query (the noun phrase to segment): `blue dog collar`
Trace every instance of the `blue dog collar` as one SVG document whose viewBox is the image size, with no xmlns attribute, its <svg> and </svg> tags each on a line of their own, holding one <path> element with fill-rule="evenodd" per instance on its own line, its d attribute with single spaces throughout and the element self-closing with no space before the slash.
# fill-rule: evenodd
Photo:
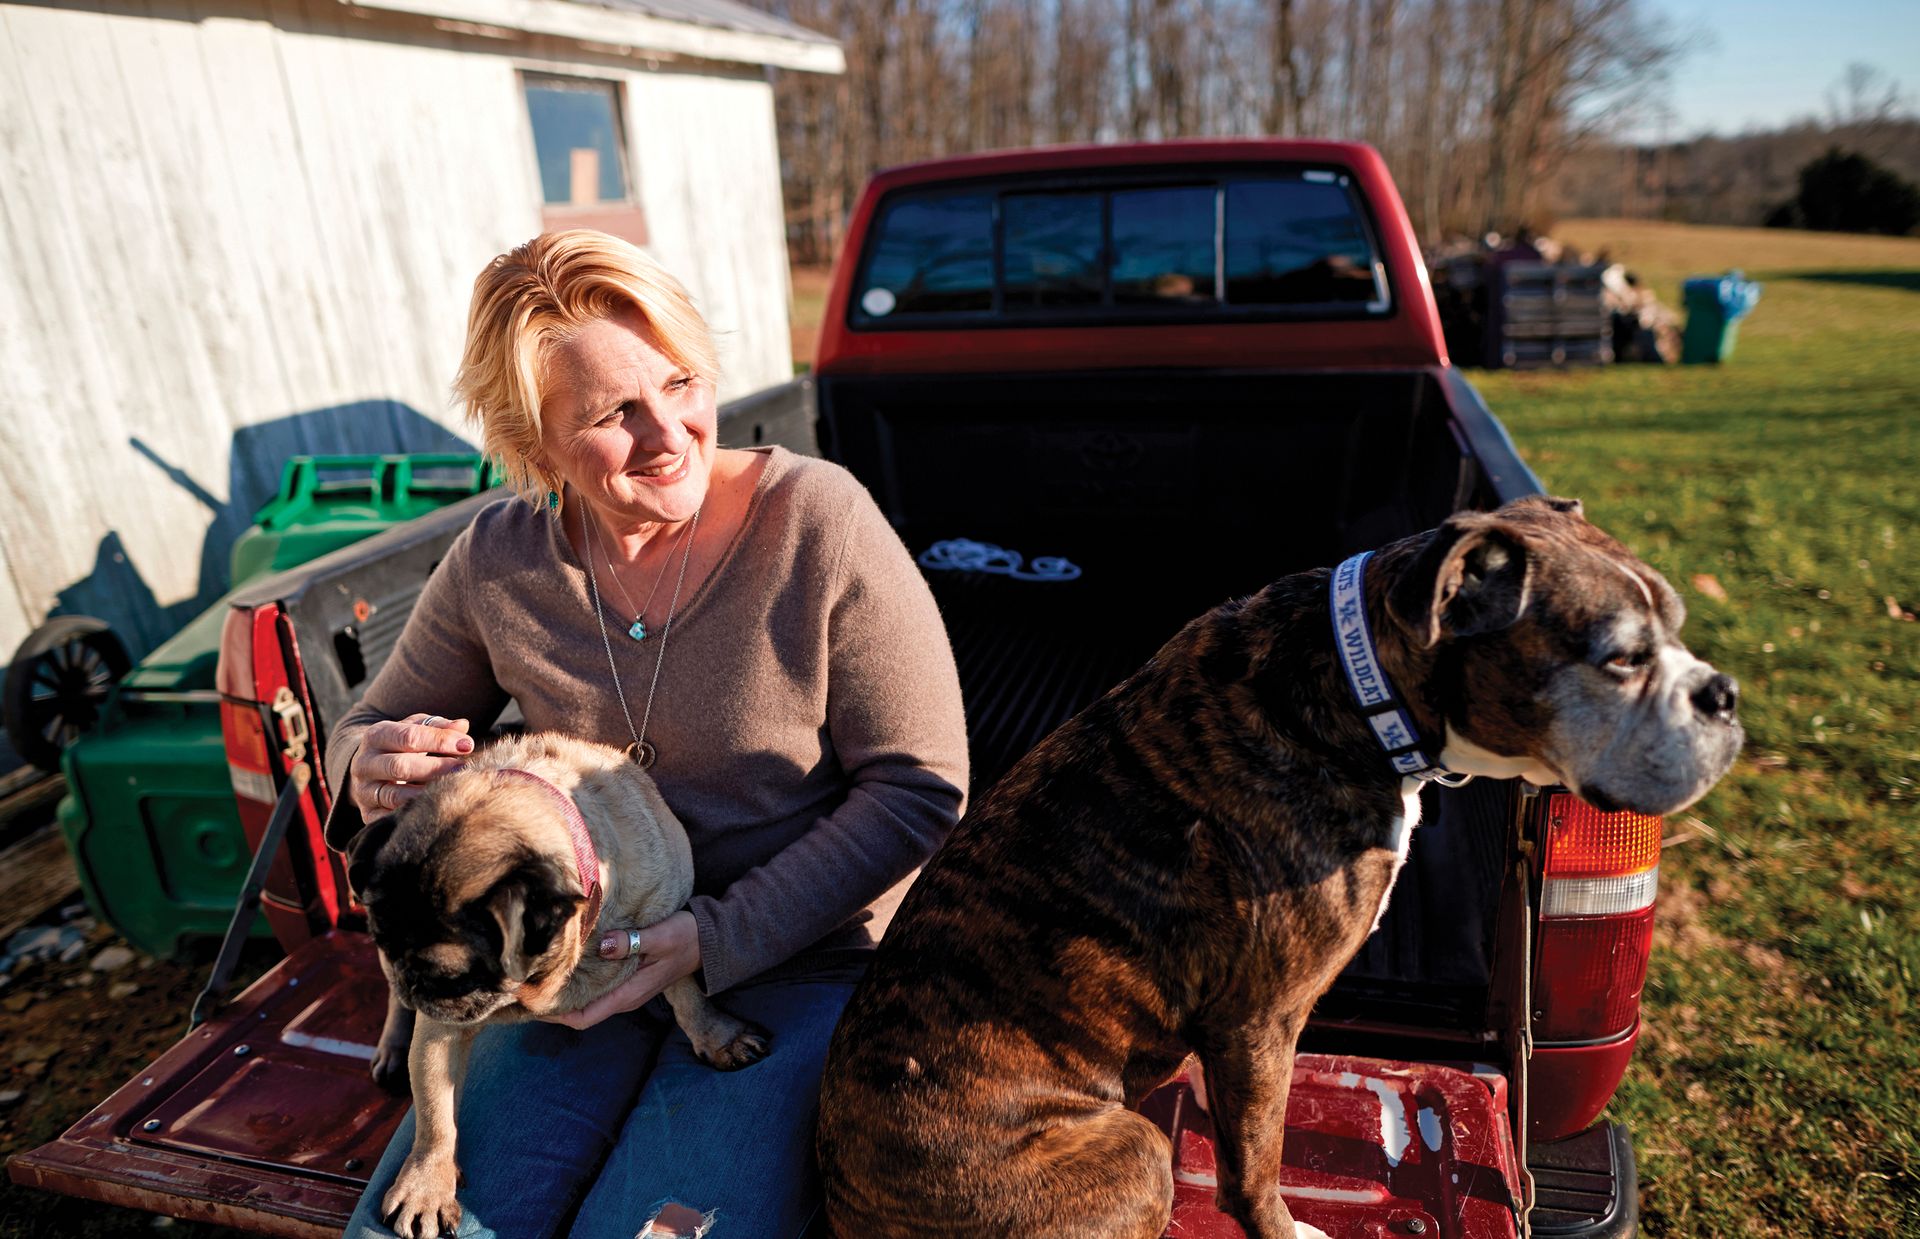
<svg viewBox="0 0 1920 1239">
<path fill-rule="evenodd" d="M 1365 564 L 1372 555 L 1371 550 L 1346 559 L 1333 572 L 1331 592 L 1331 616 L 1338 650 L 1353 696 L 1381 748 L 1397 773 L 1424 781 L 1440 779 L 1453 786 L 1471 776 L 1454 776 L 1428 757 L 1417 730 L 1380 665 L 1366 611 L 1363 588 Z"/>
</svg>

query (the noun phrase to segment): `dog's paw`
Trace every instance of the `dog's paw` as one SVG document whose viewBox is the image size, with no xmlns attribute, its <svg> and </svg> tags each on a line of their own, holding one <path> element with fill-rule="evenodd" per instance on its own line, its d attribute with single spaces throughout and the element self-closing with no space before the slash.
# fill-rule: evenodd
<svg viewBox="0 0 1920 1239">
<path fill-rule="evenodd" d="M 462 1208 L 456 1197 L 459 1175 L 453 1161 L 433 1161 L 409 1157 L 382 1202 L 382 1215 L 386 1225 L 404 1239 L 426 1239 L 455 1233 L 462 1215 Z"/>
<path fill-rule="evenodd" d="M 395 995 L 390 992 L 386 1014 L 370 1067 L 370 1074 L 377 1086 L 393 1095 L 407 1095 L 409 1077 L 408 1058 L 416 1022 L 415 1012 L 403 1006 Z"/>
<path fill-rule="evenodd" d="M 749 1022 L 737 1021 L 738 1027 L 729 1039 L 716 1042 L 704 1047 L 696 1047 L 696 1053 L 707 1064 L 719 1070 L 728 1071 L 741 1069 L 764 1059 L 771 1051 L 771 1034 L 765 1029 Z"/>
<path fill-rule="evenodd" d="M 405 1041 L 395 1046 L 383 1041 L 376 1048 L 370 1067 L 370 1075 L 378 1087 L 390 1094 L 400 1096 L 409 1094 L 408 1045 Z"/>
</svg>

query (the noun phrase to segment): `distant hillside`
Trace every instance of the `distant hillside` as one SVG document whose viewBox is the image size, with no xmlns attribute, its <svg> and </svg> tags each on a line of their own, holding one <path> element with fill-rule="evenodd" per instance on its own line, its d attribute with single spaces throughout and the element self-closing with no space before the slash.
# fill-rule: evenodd
<svg viewBox="0 0 1920 1239">
<path fill-rule="evenodd" d="M 1842 126 L 1807 123 L 1776 131 L 1729 137 L 1706 137 L 1664 146 L 1596 146 L 1570 156 L 1563 165 L 1547 199 L 1558 217 L 1612 217 L 1667 219 L 1681 222 L 1744 225 L 1759 225 L 1768 210 L 1796 193 L 1800 168 L 1833 146 L 1864 154 L 1911 181 L 1920 181 L 1920 118 L 1878 120 Z"/>
</svg>

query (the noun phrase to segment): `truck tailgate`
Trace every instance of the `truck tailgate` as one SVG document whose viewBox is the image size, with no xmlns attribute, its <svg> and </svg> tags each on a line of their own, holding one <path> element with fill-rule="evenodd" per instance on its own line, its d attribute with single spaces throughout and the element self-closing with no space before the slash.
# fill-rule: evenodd
<svg viewBox="0 0 1920 1239">
<path fill-rule="evenodd" d="M 280 1236 L 337 1236 L 408 1102 L 376 1089 L 367 1072 L 385 1009 L 387 988 L 366 935 L 335 931 L 306 943 L 53 1142 L 9 1160 L 12 1181 L 82 1197 Z"/>
<path fill-rule="evenodd" d="M 303 946 L 55 1141 L 11 1160 L 13 1181 L 102 1201 L 299 1239 L 338 1234 L 408 1102 L 377 1090 L 366 1071 L 384 1012 L 386 988 L 365 935 L 336 930 Z M 1297 1059 L 1289 1112 L 1283 1189 L 1295 1214 L 1338 1239 L 1418 1234 L 1476 1239 L 1514 1235 L 1514 1187 L 1503 1169 L 1514 1165 L 1501 1082 L 1442 1066 L 1304 1054 Z M 1195 1239 L 1237 1236 L 1240 1228 L 1213 1209 L 1216 1164 L 1211 1126 L 1184 1077 L 1155 1093 L 1144 1108 L 1172 1137 L 1176 1172 L 1175 1212 L 1169 1235 Z"/>
</svg>

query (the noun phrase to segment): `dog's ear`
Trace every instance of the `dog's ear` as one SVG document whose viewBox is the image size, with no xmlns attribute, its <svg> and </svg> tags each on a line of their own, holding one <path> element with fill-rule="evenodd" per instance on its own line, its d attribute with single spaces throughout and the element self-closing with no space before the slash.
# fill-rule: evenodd
<svg viewBox="0 0 1920 1239">
<path fill-rule="evenodd" d="M 501 965 L 504 976 L 517 982 L 526 980 L 575 909 L 585 901 L 560 885 L 550 867 L 534 861 L 520 865 L 497 883 L 487 897 L 487 904 L 499 925 L 502 940 Z"/>
<path fill-rule="evenodd" d="M 365 904 L 365 895 L 378 864 L 379 853 L 393 835 L 398 819 L 398 813 L 392 813 L 363 828 L 348 845 L 345 855 L 347 879 L 354 896 Z"/>
<path fill-rule="evenodd" d="M 1431 648 L 1444 638 L 1469 636 L 1500 630 L 1518 621 L 1530 599 L 1531 565 L 1528 550 L 1517 530 L 1488 515 L 1468 514 L 1452 517 L 1431 535 L 1389 595 L 1389 608 L 1423 648 Z"/>
<path fill-rule="evenodd" d="M 1544 495 L 1531 495 L 1512 502 L 1508 510 L 1519 509 L 1523 510 L 1528 507 L 1544 508 L 1552 512 L 1571 515 L 1584 521 L 1584 510 L 1582 502 L 1576 498 L 1567 498 Z"/>
</svg>

